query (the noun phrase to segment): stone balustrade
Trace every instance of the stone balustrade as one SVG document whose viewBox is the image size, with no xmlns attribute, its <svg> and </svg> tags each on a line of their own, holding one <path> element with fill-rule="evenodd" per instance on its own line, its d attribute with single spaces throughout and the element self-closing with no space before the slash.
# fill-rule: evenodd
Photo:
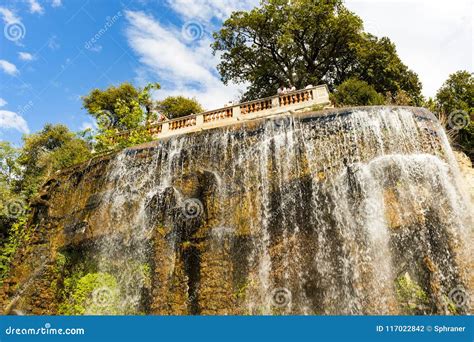
<svg viewBox="0 0 474 342">
<path fill-rule="evenodd" d="M 329 92 L 326 84 L 313 87 L 256 100 L 237 104 L 201 113 L 164 121 L 160 122 L 155 122 L 147 126 L 147 129 L 154 139 L 180 134 L 218 127 L 230 125 L 242 120 L 251 120 L 257 118 L 276 115 L 290 111 L 298 111 L 313 107 L 313 106 L 330 107 Z M 121 132 L 116 135 L 124 137 L 129 136 L 129 132 Z"/>
</svg>

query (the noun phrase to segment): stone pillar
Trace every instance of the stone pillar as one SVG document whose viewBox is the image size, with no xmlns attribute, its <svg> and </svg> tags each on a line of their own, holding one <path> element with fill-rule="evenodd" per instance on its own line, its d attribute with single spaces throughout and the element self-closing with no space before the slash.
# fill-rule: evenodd
<svg viewBox="0 0 474 342">
<path fill-rule="evenodd" d="M 233 106 L 232 109 L 232 117 L 237 120 L 239 120 L 239 118 L 241 115 L 240 104 Z"/>
<path fill-rule="evenodd" d="M 167 133 L 169 130 L 169 122 L 164 122 L 162 125 L 162 133 Z"/>
<path fill-rule="evenodd" d="M 312 89 L 313 101 L 317 103 L 324 103 L 329 102 L 329 94 L 326 86 L 318 86 Z"/>
<path fill-rule="evenodd" d="M 204 116 L 201 114 L 197 114 L 196 117 L 196 125 L 197 127 L 201 127 L 204 123 Z"/>
<path fill-rule="evenodd" d="M 272 105 L 272 108 L 276 108 L 279 107 L 279 96 L 276 96 L 272 97 L 271 101 Z"/>
</svg>

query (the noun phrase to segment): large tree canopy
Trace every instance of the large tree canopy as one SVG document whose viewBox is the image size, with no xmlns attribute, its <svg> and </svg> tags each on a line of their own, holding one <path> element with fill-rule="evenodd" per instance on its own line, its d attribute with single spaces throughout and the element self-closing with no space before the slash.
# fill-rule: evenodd
<svg viewBox="0 0 474 342">
<path fill-rule="evenodd" d="M 234 12 L 224 23 L 220 31 L 214 33 L 213 51 L 222 55 L 218 69 L 224 82 L 248 83 L 249 87 L 244 95 L 244 100 L 273 95 L 280 83 L 290 83 L 298 88 L 311 84 L 327 83 L 331 90 L 349 78 L 358 78 L 370 84 L 380 93 L 390 92 L 395 97 L 398 90 L 405 90 L 412 98 L 414 103 L 418 103 L 421 99 L 420 91 L 421 87 L 416 74 L 409 70 L 401 61 L 396 52 L 395 47 L 388 38 L 379 39 L 363 32 L 363 21 L 345 7 L 340 0 L 315 1 L 311 0 L 263 0 L 261 7 L 246 12 L 242 11 Z"/>
</svg>

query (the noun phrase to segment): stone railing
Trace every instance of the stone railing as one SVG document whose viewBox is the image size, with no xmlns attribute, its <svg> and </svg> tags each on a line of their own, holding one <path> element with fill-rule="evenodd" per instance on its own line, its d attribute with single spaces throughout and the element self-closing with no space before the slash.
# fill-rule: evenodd
<svg viewBox="0 0 474 342">
<path fill-rule="evenodd" d="M 330 107 L 329 93 L 326 85 L 319 85 L 319 86 L 308 88 L 266 98 L 256 100 L 237 104 L 201 113 L 165 121 L 153 123 L 147 126 L 147 129 L 154 139 L 159 138 L 217 127 L 230 125 L 242 120 L 249 120 L 261 117 L 277 115 L 290 111 L 298 111 L 315 106 Z M 121 132 L 116 136 L 128 136 L 129 132 Z"/>
</svg>

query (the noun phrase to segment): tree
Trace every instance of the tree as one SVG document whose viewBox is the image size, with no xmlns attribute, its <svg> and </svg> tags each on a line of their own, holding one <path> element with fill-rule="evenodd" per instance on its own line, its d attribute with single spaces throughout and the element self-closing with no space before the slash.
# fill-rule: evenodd
<svg viewBox="0 0 474 342">
<path fill-rule="evenodd" d="M 423 101 L 421 90 L 422 87 L 417 75 L 406 66 L 402 62 L 397 54 L 395 45 L 386 37 L 378 38 L 368 33 L 363 33 L 361 43 L 355 44 L 357 59 L 354 69 L 355 76 L 373 86 L 377 92 L 387 95 L 389 103 L 407 105 L 421 105 Z"/>
<path fill-rule="evenodd" d="M 474 76 L 467 71 L 459 71 L 450 75 L 438 91 L 436 95 L 436 100 L 441 111 L 445 113 L 449 113 L 460 110 L 469 113 L 473 112 L 474 104 Z"/>
<path fill-rule="evenodd" d="M 20 167 L 17 160 L 19 155 L 19 149 L 12 147 L 10 143 L 5 141 L 0 141 L 0 182 L 3 182 L 7 184 L 11 184 L 20 174 Z"/>
<path fill-rule="evenodd" d="M 212 46 L 214 53 L 222 53 L 218 70 L 224 83 L 233 82 L 250 84 L 244 96 L 245 100 L 274 95 L 280 83 L 290 83 L 299 89 L 309 84 L 327 83 L 331 90 L 346 80 L 354 77 L 365 81 L 374 87 L 377 92 L 385 94 L 388 90 L 395 94 L 399 89 L 406 90 L 416 101 L 420 96 L 420 86 L 417 76 L 402 63 L 396 53 L 395 47 L 388 38 L 378 39 L 372 35 L 364 34 L 362 20 L 344 6 L 341 0 L 314 1 L 310 0 L 264 0 L 261 6 L 248 12 L 241 11 L 233 12 L 223 25 L 220 31 L 214 33 L 214 42 Z"/>
<path fill-rule="evenodd" d="M 20 176 L 21 171 L 20 166 L 18 163 L 19 150 L 13 147 L 7 142 L 1 141 L 0 144 L 0 247 L 4 248 L 2 243 L 6 241 L 9 229 L 16 219 L 16 215 L 11 215 L 11 209 L 15 210 L 18 209 L 19 211 L 12 214 L 21 214 L 21 208 L 17 206 L 22 206 L 23 202 L 21 195 L 15 193 L 14 188 L 15 182 Z"/>
<path fill-rule="evenodd" d="M 195 113 L 199 113 L 204 111 L 204 110 L 198 101 L 194 98 L 188 98 L 181 96 L 169 96 L 163 100 L 158 103 L 157 107 L 159 111 L 169 119 L 176 118 L 188 115 Z"/>
<path fill-rule="evenodd" d="M 117 87 L 112 86 L 104 90 L 96 89 L 92 90 L 90 94 L 83 97 L 83 105 L 90 115 L 94 117 L 97 121 L 98 131 L 94 138 L 96 143 L 94 149 L 99 152 L 118 147 L 125 147 L 130 145 L 142 143 L 151 139 L 145 128 L 146 123 L 153 118 L 154 114 L 153 107 L 150 91 L 160 89 L 159 83 L 151 83 L 142 89 L 136 88 L 128 83 L 123 83 Z M 129 131 L 129 134 L 117 136 L 118 132 Z"/>
<path fill-rule="evenodd" d="M 460 71 L 451 74 L 438 91 L 435 100 L 435 106 L 438 116 L 446 118 L 447 128 L 448 132 L 452 139 L 454 144 L 457 145 L 470 156 L 471 160 L 474 160 L 474 124 L 473 120 L 474 110 L 474 76 L 467 71 Z"/>
<path fill-rule="evenodd" d="M 17 191 L 23 193 L 27 199 L 34 195 L 45 180 L 58 170 L 69 167 L 77 163 L 83 162 L 90 158 L 91 153 L 87 142 L 78 137 L 65 126 L 58 124 L 59 125 L 46 124 L 40 132 L 28 135 L 24 137 L 24 145 L 19 156 L 18 161 L 22 169 L 22 173 L 17 183 Z"/>
<path fill-rule="evenodd" d="M 92 90 L 89 95 L 82 97 L 83 101 L 83 106 L 88 112 L 92 116 L 97 120 L 100 129 L 116 129 L 121 131 L 135 128 L 144 123 L 153 113 L 153 104 L 151 98 L 150 91 L 160 89 L 159 83 L 151 83 L 142 89 L 136 88 L 129 83 L 121 83 L 118 87 L 112 86 L 104 90 L 96 89 Z"/>
<path fill-rule="evenodd" d="M 336 88 L 336 90 L 332 96 L 332 101 L 338 106 L 376 105 L 380 105 L 384 103 L 384 98 L 381 94 L 377 93 L 375 89 L 370 85 L 367 82 L 355 79 L 350 79 L 345 81 Z"/>
</svg>

